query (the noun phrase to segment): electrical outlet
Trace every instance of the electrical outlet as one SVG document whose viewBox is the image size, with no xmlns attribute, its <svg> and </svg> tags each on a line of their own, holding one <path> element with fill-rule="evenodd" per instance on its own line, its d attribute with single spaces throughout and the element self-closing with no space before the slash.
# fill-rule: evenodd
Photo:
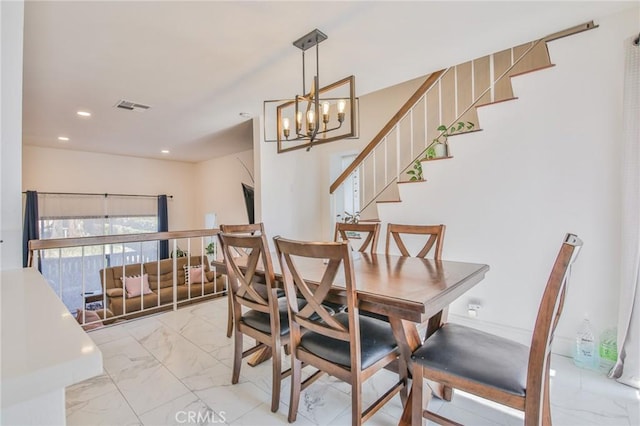
<svg viewBox="0 0 640 426">
<path fill-rule="evenodd" d="M 468 306 L 468 316 L 471 318 L 477 318 L 478 316 L 478 312 L 481 306 L 480 305 L 480 304 L 473 303 L 469 303 Z"/>
</svg>

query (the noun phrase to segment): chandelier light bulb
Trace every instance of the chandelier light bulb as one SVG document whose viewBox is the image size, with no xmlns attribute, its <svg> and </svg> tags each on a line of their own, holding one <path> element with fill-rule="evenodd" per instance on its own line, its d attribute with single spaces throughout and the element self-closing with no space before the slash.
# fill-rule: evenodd
<svg viewBox="0 0 640 426">
<path fill-rule="evenodd" d="M 344 113 L 346 106 L 346 100 L 342 99 L 338 101 L 337 105 L 338 113 Z"/>
<path fill-rule="evenodd" d="M 296 133 L 300 133 L 302 126 L 302 113 L 301 111 L 297 111 L 296 116 Z"/>
<path fill-rule="evenodd" d="M 315 114 L 314 110 L 309 110 L 307 113 L 307 119 L 308 129 L 310 132 L 314 130 L 315 128 Z"/>
<path fill-rule="evenodd" d="M 284 135 L 287 140 L 290 134 L 290 123 L 289 118 L 283 118 L 283 135 Z"/>
</svg>

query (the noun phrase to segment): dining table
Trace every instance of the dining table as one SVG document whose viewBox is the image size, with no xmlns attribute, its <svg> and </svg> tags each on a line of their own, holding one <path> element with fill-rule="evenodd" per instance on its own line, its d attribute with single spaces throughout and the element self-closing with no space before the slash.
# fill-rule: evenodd
<svg viewBox="0 0 640 426">
<path fill-rule="evenodd" d="M 367 311 L 387 316 L 397 342 L 400 355 L 400 368 L 409 368 L 411 364 L 411 353 L 421 345 L 423 338 L 428 338 L 444 323 L 448 306 L 485 278 L 489 266 L 484 264 L 446 260 L 438 260 L 352 251 L 358 309 L 362 311 Z M 324 259 L 297 258 L 296 263 L 302 277 L 310 284 L 319 284 L 326 267 Z M 339 270 L 327 300 L 336 303 L 346 303 L 344 280 L 344 274 Z M 411 398 L 403 397 L 404 409 L 399 425 L 411 425 Z M 434 394 L 441 398 L 449 400 L 451 396 L 450 389 L 435 383 L 428 383 Z M 271 253 L 273 267 L 276 280 L 282 280 L 282 275 L 276 253 Z M 226 268 L 223 259 L 215 259 L 211 265 L 226 276 Z M 254 360 L 254 364 L 267 358 L 269 354 L 264 354 L 260 360 Z"/>
</svg>

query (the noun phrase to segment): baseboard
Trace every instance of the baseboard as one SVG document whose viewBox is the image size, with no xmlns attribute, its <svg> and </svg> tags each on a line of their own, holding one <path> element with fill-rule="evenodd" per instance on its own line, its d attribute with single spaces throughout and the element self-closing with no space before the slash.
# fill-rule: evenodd
<svg viewBox="0 0 640 426">
<path fill-rule="evenodd" d="M 470 318 L 462 315 L 449 313 L 448 318 L 449 322 L 455 323 L 473 328 L 513 340 L 529 346 L 531 344 L 532 330 L 525 329 L 487 321 L 476 318 Z M 571 357 L 573 340 L 571 337 L 561 336 L 555 334 L 552 349 L 552 353 L 564 356 Z"/>
</svg>

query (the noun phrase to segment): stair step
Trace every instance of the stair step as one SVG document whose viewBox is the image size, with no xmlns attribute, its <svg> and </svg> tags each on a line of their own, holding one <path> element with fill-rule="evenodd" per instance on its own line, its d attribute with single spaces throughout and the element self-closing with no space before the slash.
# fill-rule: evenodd
<svg viewBox="0 0 640 426">
<path fill-rule="evenodd" d="M 512 78 L 535 72 L 555 67 L 557 65 L 553 64 L 548 65 L 531 69 L 524 71 L 512 74 L 508 77 Z"/>
<path fill-rule="evenodd" d="M 423 162 L 427 162 L 445 160 L 452 159 L 455 157 L 451 156 L 447 156 L 445 157 L 441 157 L 422 159 L 419 161 Z"/>
<path fill-rule="evenodd" d="M 359 221 L 364 222 L 379 221 L 378 211 L 377 206 L 375 203 L 370 203 L 369 205 L 364 208 L 360 211 L 360 217 Z"/>
<path fill-rule="evenodd" d="M 397 200 L 379 200 L 375 202 L 377 203 L 399 203 L 403 201 L 399 199 Z"/>
<path fill-rule="evenodd" d="M 512 97 L 510 98 L 504 99 L 491 102 L 483 103 L 485 104 L 476 105 L 476 108 L 479 108 L 497 104 L 510 101 L 516 100 L 519 98 L 517 97 Z"/>
<path fill-rule="evenodd" d="M 403 181 L 399 181 L 398 184 L 410 184 L 417 183 L 426 182 L 426 179 L 422 179 L 420 180 L 413 180 Z M 428 160 L 424 160 L 422 161 L 426 161 Z"/>
</svg>

